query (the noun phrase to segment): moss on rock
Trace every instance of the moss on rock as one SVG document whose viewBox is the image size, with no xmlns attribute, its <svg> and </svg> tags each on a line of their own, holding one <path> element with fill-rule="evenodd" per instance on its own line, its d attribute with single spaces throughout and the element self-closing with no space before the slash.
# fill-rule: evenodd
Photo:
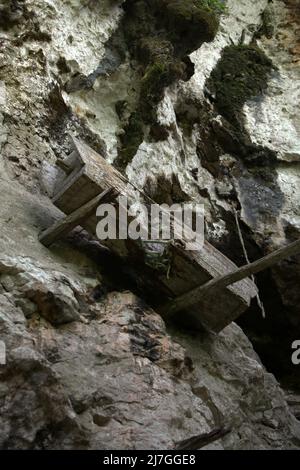
<svg viewBox="0 0 300 470">
<path fill-rule="evenodd" d="M 118 158 L 116 163 L 119 168 L 124 168 L 131 160 L 137 151 L 139 146 L 143 142 L 144 128 L 143 121 L 139 113 L 140 112 L 133 112 L 130 117 L 128 123 L 124 128 L 124 133 L 121 139 L 121 148 L 119 152 Z"/>
<path fill-rule="evenodd" d="M 212 7 L 209 9 L 209 2 L 198 0 L 161 0 L 161 4 L 163 20 L 168 30 L 169 36 L 179 53 L 190 53 L 198 47 L 204 42 L 209 42 L 213 40 L 217 32 L 219 24 L 219 20 L 217 10 Z"/>
<path fill-rule="evenodd" d="M 156 108 L 163 97 L 165 88 L 178 79 L 187 80 L 193 75 L 193 67 L 188 57 L 191 52 L 199 47 L 205 42 L 212 41 L 217 33 L 223 2 L 216 0 L 125 0 L 124 7 L 125 13 L 122 26 L 125 38 L 133 63 L 137 63 L 141 78 L 140 94 L 137 106 L 125 128 L 126 138 L 122 138 L 122 146 L 117 164 L 127 164 L 134 155 L 143 138 L 142 130 L 145 124 L 155 126 L 157 121 Z"/>
<path fill-rule="evenodd" d="M 247 100 L 252 99 L 261 94 L 266 89 L 271 71 L 274 69 L 272 62 L 258 47 L 250 45 L 238 45 L 224 48 L 223 54 L 216 67 L 213 71 L 207 83 L 207 87 L 215 97 L 215 101 L 218 111 L 230 122 L 240 128 L 243 127 L 241 113 L 243 106 Z"/>
<path fill-rule="evenodd" d="M 235 155 L 240 158 L 246 163 L 248 170 L 252 172 L 253 176 L 258 177 L 272 185 L 277 176 L 273 170 L 277 160 L 277 156 L 275 152 L 265 147 L 252 143 L 251 138 L 245 127 L 245 117 L 243 113 L 243 107 L 246 102 L 259 96 L 266 90 L 271 73 L 276 69 L 269 58 L 255 45 L 233 45 L 226 47 L 223 51 L 222 56 L 206 83 L 210 98 L 214 103 L 218 111 L 225 119 L 221 126 L 215 122 L 213 129 L 215 138 L 225 152 Z"/>
</svg>

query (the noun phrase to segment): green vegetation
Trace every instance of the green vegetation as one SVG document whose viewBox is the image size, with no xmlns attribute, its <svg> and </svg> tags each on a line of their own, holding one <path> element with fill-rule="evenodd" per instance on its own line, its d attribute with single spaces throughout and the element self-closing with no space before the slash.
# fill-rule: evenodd
<svg viewBox="0 0 300 470">
<path fill-rule="evenodd" d="M 227 9 L 225 0 L 200 0 L 200 4 L 201 2 L 208 10 L 216 12 L 218 14 L 222 14 L 226 13 Z"/>
<path fill-rule="evenodd" d="M 165 88 L 177 80 L 188 80 L 193 73 L 193 67 L 187 55 L 205 43 L 213 40 L 218 30 L 220 13 L 224 12 L 225 7 L 222 1 L 216 0 L 126 0 L 124 6 L 125 14 L 122 26 L 125 38 L 134 64 L 136 64 L 141 76 L 141 83 L 140 94 L 137 108 L 125 126 L 126 137 L 122 139 L 122 147 L 120 151 L 118 162 L 120 166 L 126 165 L 134 155 L 143 138 L 143 129 L 145 125 L 156 126 L 156 107 L 163 97 Z M 150 131 L 150 135 L 155 134 Z"/>
<path fill-rule="evenodd" d="M 189 53 L 198 48 L 204 42 L 208 42 L 213 40 L 217 32 L 219 24 L 219 12 L 211 6 L 208 5 L 212 2 L 204 0 L 161 0 L 160 2 L 163 20 L 168 30 L 168 34 L 176 50 L 183 53 Z"/>
<path fill-rule="evenodd" d="M 263 12 L 261 18 L 262 21 L 260 29 L 256 32 L 255 36 L 256 38 L 260 38 L 264 36 L 269 39 L 273 38 L 275 28 L 274 21 L 274 14 L 273 5 L 269 3 L 265 10 Z"/>
<path fill-rule="evenodd" d="M 272 72 L 276 69 L 269 58 L 255 45 L 233 45 L 225 48 L 221 57 L 206 84 L 210 98 L 214 103 L 219 113 L 227 120 L 222 127 L 214 131 L 218 142 L 224 151 L 236 155 L 246 163 L 248 168 L 256 178 L 262 179 L 269 187 L 273 187 L 276 176 L 272 169 L 277 160 L 276 152 L 262 146 L 253 144 L 245 126 L 245 120 L 243 112 L 244 105 L 248 100 L 259 98 L 266 89 Z"/>
<path fill-rule="evenodd" d="M 258 47 L 250 45 L 241 45 L 237 46 L 229 46 L 224 49 L 223 54 L 216 67 L 213 71 L 207 83 L 207 87 L 215 97 L 216 105 L 220 113 L 230 122 L 239 128 L 243 127 L 241 115 L 242 108 L 246 101 L 259 95 L 266 89 L 269 76 L 273 68 L 272 61 Z"/>
<path fill-rule="evenodd" d="M 134 155 L 137 151 L 139 146 L 143 140 L 144 131 L 143 128 L 143 120 L 138 112 L 133 112 L 130 117 L 128 123 L 124 129 L 124 134 L 121 139 L 122 146 L 119 152 L 118 159 L 117 163 L 119 167 L 124 168 Z"/>
</svg>

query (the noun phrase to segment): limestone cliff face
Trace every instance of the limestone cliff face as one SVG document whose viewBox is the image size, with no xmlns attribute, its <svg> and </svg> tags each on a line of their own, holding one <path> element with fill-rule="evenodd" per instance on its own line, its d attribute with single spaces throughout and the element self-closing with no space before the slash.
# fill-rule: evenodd
<svg viewBox="0 0 300 470">
<path fill-rule="evenodd" d="M 299 196 L 299 8 L 297 0 L 227 0 L 225 9 L 222 2 L 103 0 L 1 0 L 0 5 L 0 194 L 0 340 L 6 343 L 7 365 L 0 365 L 0 448 L 170 449 L 183 440 L 224 425 L 232 431 L 210 447 L 223 449 L 300 448 L 300 422 L 295 418 L 276 379 L 264 367 L 242 329 L 233 323 L 217 336 L 196 336 L 165 325 L 161 317 L 130 292 L 131 287 L 119 274 L 117 261 L 79 229 L 49 250 L 38 243 L 38 233 L 61 216 L 50 200 L 56 175 L 55 161 L 70 152 L 69 132 L 76 134 L 117 166 L 134 184 L 162 202 L 192 199 L 205 204 L 208 239 L 237 263 L 245 263 L 232 209 L 240 210 L 240 223 L 251 260 L 299 236 L 300 219 Z M 240 321 L 265 363 L 286 386 L 300 387 L 296 368 L 290 364 L 290 343 L 300 337 L 299 260 L 292 259 L 257 278 L 268 319 L 264 320 L 255 304 Z M 297 398 L 289 396 L 289 402 L 297 406 Z M 153 14 L 163 8 L 163 17 Z"/>
</svg>

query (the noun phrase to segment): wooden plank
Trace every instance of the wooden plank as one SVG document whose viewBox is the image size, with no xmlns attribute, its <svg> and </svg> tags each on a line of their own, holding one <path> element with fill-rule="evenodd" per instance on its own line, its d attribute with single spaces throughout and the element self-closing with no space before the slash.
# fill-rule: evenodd
<svg viewBox="0 0 300 470">
<path fill-rule="evenodd" d="M 76 166 L 77 163 L 81 163 L 78 160 L 78 152 L 75 150 L 67 157 L 63 159 L 59 158 L 56 161 L 56 165 L 60 168 L 68 175 L 73 171 Z"/>
<path fill-rule="evenodd" d="M 231 432 L 231 428 L 219 427 L 208 433 L 198 435 L 184 440 L 176 443 L 175 448 L 177 450 L 197 450 L 202 448 L 215 441 L 220 439 L 224 437 Z"/>
<path fill-rule="evenodd" d="M 53 197 L 53 203 L 67 215 L 75 211 L 78 207 L 83 205 L 102 191 L 109 188 L 114 188 L 121 194 L 125 195 L 130 194 L 132 198 L 133 190 L 129 191 L 128 184 L 121 174 L 116 170 L 102 157 L 92 149 L 74 137 L 73 139 L 75 150 L 75 155 L 77 155 L 77 160 L 72 158 L 74 169 Z"/>
<path fill-rule="evenodd" d="M 117 196 L 116 192 L 112 189 L 107 189 L 101 193 L 72 213 L 57 222 L 42 233 L 39 238 L 39 241 L 46 246 L 50 246 L 52 243 L 61 238 L 81 223 L 87 218 L 94 212 L 99 203 L 109 202 Z"/>
<path fill-rule="evenodd" d="M 194 251 L 185 250 L 185 243 L 181 244 L 173 243 L 169 244 L 170 256 L 170 268 L 167 272 L 150 266 L 145 261 L 145 252 L 141 243 L 135 240 L 111 240 L 100 241 L 110 248 L 122 260 L 128 274 L 133 277 L 146 299 L 152 298 L 151 304 L 159 313 L 164 314 L 160 307 L 163 303 L 176 297 L 216 277 L 222 276 L 235 269 L 236 265 L 218 250 L 206 241 L 203 246 Z M 75 163 L 77 174 L 73 173 L 66 179 L 67 183 L 61 185 L 59 193 L 53 199 L 54 204 L 68 215 L 93 197 L 93 191 L 100 192 L 110 188 L 116 189 L 119 194 L 127 197 L 129 206 L 137 200 L 148 206 L 154 202 L 138 188 L 134 186 L 102 157 L 84 143 L 73 139 L 79 161 Z M 256 295 L 256 287 L 250 279 L 243 280 L 225 288 L 219 292 L 218 302 L 201 302 L 190 309 L 183 310 L 178 317 L 179 321 L 193 328 L 199 328 L 204 325 L 208 329 L 216 332 L 220 331 L 239 316 L 250 304 L 251 299 Z M 95 236 L 98 220 L 94 211 L 80 225 Z"/>
<path fill-rule="evenodd" d="M 184 308 L 188 308 L 201 301 L 210 294 L 217 295 L 219 291 L 247 277 L 255 274 L 273 266 L 284 259 L 300 253 L 300 239 L 290 244 L 277 250 L 254 262 L 241 267 L 230 273 L 213 279 L 206 283 L 195 288 L 180 296 L 173 301 L 166 304 L 162 309 L 166 315 L 171 315 L 178 312 Z"/>
<path fill-rule="evenodd" d="M 151 199 L 145 201 L 145 196 L 139 189 L 134 187 L 124 178 L 122 174 L 113 167 L 102 157 L 84 143 L 74 138 L 74 144 L 81 159 L 85 164 L 85 173 L 92 181 L 97 183 L 102 189 L 106 189 L 107 187 L 116 188 L 120 194 L 128 197 L 129 204 L 134 198 L 134 193 L 140 192 L 140 197 L 143 204 L 155 203 Z M 236 267 L 236 265 L 212 245 L 205 240 L 204 245 L 199 251 L 187 251 L 179 249 L 182 256 L 194 265 L 200 265 L 209 278 L 224 274 Z M 249 289 L 253 288 L 253 283 L 247 279 L 242 284 L 234 286 L 237 290 L 241 286 Z M 64 207 L 59 207 L 64 211 Z"/>
</svg>

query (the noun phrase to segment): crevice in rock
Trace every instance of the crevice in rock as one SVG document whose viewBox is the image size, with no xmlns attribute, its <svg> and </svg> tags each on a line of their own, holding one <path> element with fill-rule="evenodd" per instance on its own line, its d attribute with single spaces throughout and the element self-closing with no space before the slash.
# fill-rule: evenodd
<svg viewBox="0 0 300 470">
<path fill-rule="evenodd" d="M 291 360 L 292 352 L 291 346 L 295 338 L 295 329 L 288 318 L 288 308 L 283 304 L 282 299 L 275 282 L 272 276 L 272 272 L 269 270 L 256 276 L 257 283 L 262 301 L 266 311 L 266 319 L 262 318 L 261 312 L 255 300 L 249 309 L 238 319 L 238 323 L 249 338 L 263 363 L 269 372 L 273 373 L 284 389 L 300 391 L 300 378 L 297 372 L 297 366 L 293 365 Z"/>
<path fill-rule="evenodd" d="M 177 204 L 189 201 L 190 197 L 184 191 L 181 187 L 178 176 L 174 174 L 169 178 L 162 174 L 158 176 L 155 180 L 152 178 L 147 178 L 144 187 L 144 192 L 154 201 L 158 204 L 166 204 L 171 205 L 175 203 Z"/>
<path fill-rule="evenodd" d="M 87 76 L 78 72 L 74 73 L 64 84 L 64 88 L 67 93 L 73 93 L 80 90 L 87 90 L 92 88 L 97 78 L 102 76 L 107 77 L 117 70 L 124 61 L 126 57 L 126 49 L 122 30 L 120 27 L 108 40 L 105 45 L 105 52 L 96 69 Z M 62 72 L 68 72 L 64 64 L 58 63 L 58 67 L 64 71 Z"/>
<path fill-rule="evenodd" d="M 284 389 L 300 391 L 300 377 L 297 373 L 297 366 L 293 365 L 291 359 L 292 351 L 291 346 L 297 335 L 297 328 L 291 320 L 295 315 L 292 308 L 297 302 L 292 298 L 290 307 L 283 303 L 282 294 L 274 277 L 277 271 L 284 270 L 284 276 L 285 280 L 292 276 L 291 284 L 294 288 L 295 282 L 294 277 L 298 275 L 290 264 L 294 262 L 290 260 L 284 262 L 272 269 L 259 273 L 255 277 L 260 297 L 266 312 L 266 318 L 262 318 L 262 312 L 255 298 L 247 310 L 237 321 L 250 340 L 255 350 L 268 371 L 273 373 Z M 226 222 L 227 235 L 218 240 L 212 240 L 214 245 L 239 266 L 244 265 L 246 261 L 243 254 L 242 247 L 237 232 L 233 214 L 218 207 L 221 219 Z M 244 222 L 240 221 L 244 241 L 250 261 L 256 260 L 265 255 L 263 247 L 254 240 L 252 231 Z"/>
<path fill-rule="evenodd" d="M 78 138 L 82 138 L 89 146 L 102 155 L 106 156 L 106 145 L 99 135 L 91 131 L 84 117 L 80 117 L 74 113 L 71 109 L 65 102 L 62 95 L 61 89 L 58 83 L 53 83 L 48 95 L 46 106 L 47 109 L 49 109 L 49 113 L 41 119 L 41 126 L 48 129 L 49 136 L 52 140 L 51 145 L 57 157 L 62 157 L 71 153 L 72 149 L 69 137 L 70 133 L 75 133 Z"/>
</svg>

